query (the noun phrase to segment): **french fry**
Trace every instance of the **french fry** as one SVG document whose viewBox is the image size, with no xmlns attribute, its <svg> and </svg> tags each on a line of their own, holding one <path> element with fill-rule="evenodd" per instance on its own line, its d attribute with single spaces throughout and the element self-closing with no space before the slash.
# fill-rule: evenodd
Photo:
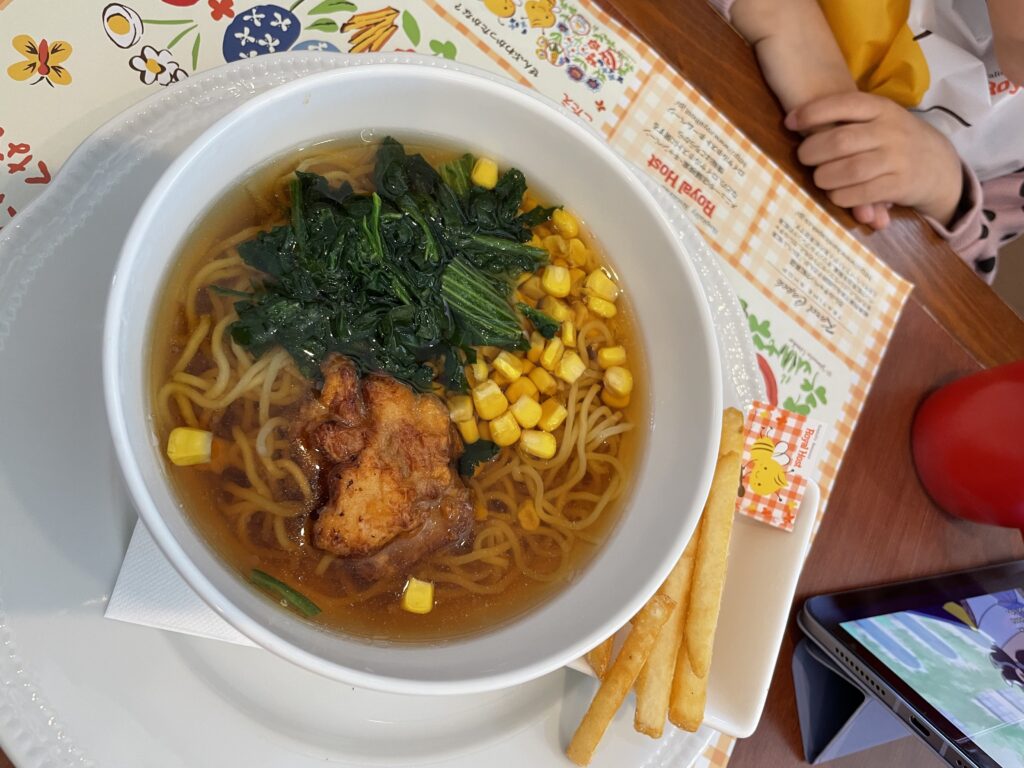
<svg viewBox="0 0 1024 768">
<path fill-rule="evenodd" d="M 359 53 L 367 51 L 374 52 L 379 51 L 391 37 L 398 28 L 393 25 L 389 26 L 377 31 L 374 35 L 355 45 L 350 50 L 350 52 Z"/>
<path fill-rule="evenodd" d="M 731 452 L 719 458 L 704 511 L 700 537 L 697 549 L 690 597 L 685 625 L 686 649 L 695 675 L 702 678 L 707 677 L 711 659 L 713 643 L 727 567 L 727 559 L 736 502 L 736 491 L 740 477 L 740 453 Z"/>
<path fill-rule="evenodd" d="M 388 24 L 375 24 L 360 29 L 355 32 L 349 41 L 354 48 L 366 44 L 388 27 Z"/>
<path fill-rule="evenodd" d="M 743 415 L 738 409 L 730 407 L 723 411 L 721 437 L 719 448 L 719 457 L 732 452 L 742 454 L 743 446 Z"/>
<path fill-rule="evenodd" d="M 630 690 L 649 655 L 659 631 L 672 613 L 676 603 L 669 597 L 659 592 L 644 607 L 636 616 L 629 634 L 622 648 L 609 669 L 566 751 L 567 756 L 575 763 L 582 766 L 588 765 L 596 748 L 614 715 Z"/>
<path fill-rule="evenodd" d="M 675 672 L 672 684 L 671 704 L 669 710 L 669 719 L 674 725 L 687 731 L 694 732 L 699 728 L 704 719 L 707 678 L 695 676 L 686 647 L 680 647 L 676 662 Z"/>
<path fill-rule="evenodd" d="M 687 611 L 692 573 L 699 533 L 699 525 L 684 552 L 660 590 L 676 601 L 677 606 L 659 634 L 649 657 L 636 682 L 636 707 L 634 719 L 634 729 L 656 739 L 661 738 L 668 710 L 676 661 L 683 632 L 683 624 Z"/>
<path fill-rule="evenodd" d="M 614 642 L 614 635 L 605 640 L 585 655 L 586 660 L 591 667 L 598 679 L 603 679 L 606 673 L 610 659 L 612 649 Z"/>
<path fill-rule="evenodd" d="M 378 24 L 383 21 L 388 24 L 395 19 L 400 14 L 397 10 L 391 7 L 387 7 L 375 11 L 365 12 L 354 15 L 340 27 L 340 31 L 343 33 L 356 29 L 361 29 Z"/>
</svg>

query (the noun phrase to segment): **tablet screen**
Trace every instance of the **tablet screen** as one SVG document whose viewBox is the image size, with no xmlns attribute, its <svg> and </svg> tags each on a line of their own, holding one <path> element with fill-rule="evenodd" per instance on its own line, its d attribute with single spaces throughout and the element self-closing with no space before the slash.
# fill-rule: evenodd
<svg viewBox="0 0 1024 768">
<path fill-rule="evenodd" d="M 962 732 L 972 742 L 1004 768 L 1024 768 L 1024 588 L 979 595 L 935 605 L 842 622 L 840 626 Z"/>
</svg>

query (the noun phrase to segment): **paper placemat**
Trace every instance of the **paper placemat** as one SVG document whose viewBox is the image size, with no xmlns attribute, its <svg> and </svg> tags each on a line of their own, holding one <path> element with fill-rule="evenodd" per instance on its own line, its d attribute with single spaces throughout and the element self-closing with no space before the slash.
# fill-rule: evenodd
<svg viewBox="0 0 1024 768">
<path fill-rule="evenodd" d="M 71 151 L 93 130 L 134 101 L 225 61 L 289 50 L 352 51 L 411 51 L 445 57 L 500 73 L 549 96 L 601 131 L 613 146 L 679 199 L 722 262 L 745 310 L 770 402 L 827 425 L 828 436 L 814 478 L 822 488 L 821 515 L 868 390 L 911 287 L 852 237 L 648 46 L 588 0 L 405 0 L 388 3 L 339 0 L 293 0 L 281 5 L 238 0 L 133 0 L 125 4 L 97 0 L 0 0 L 0 190 L 0 228 L 46 187 Z M 723 736 L 713 742 L 697 765 L 724 766 L 734 741 Z"/>
</svg>

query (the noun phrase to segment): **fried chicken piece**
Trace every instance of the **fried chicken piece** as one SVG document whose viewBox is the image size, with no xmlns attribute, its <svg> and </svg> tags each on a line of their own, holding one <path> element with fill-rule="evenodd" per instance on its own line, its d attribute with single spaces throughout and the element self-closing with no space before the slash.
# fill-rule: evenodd
<svg viewBox="0 0 1024 768">
<path fill-rule="evenodd" d="M 462 444 L 452 430 L 446 406 L 434 395 L 418 394 L 391 377 L 372 375 L 360 384 L 353 364 L 337 357 L 324 367 L 324 385 L 316 408 L 304 414 L 312 420 L 306 428 L 316 447 L 336 465 L 327 471 L 329 498 L 313 524 L 313 545 L 344 558 L 350 558 L 353 571 L 367 582 L 401 572 L 438 548 L 463 538 L 473 522 L 469 493 L 451 466 Z"/>
<path fill-rule="evenodd" d="M 332 462 L 348 462 L 355 458 L 364 447 L 370 422 L 358 373 L 353 363 L 345 357 L 336 356 L 323 366 L 324 384 L 318 399 L 308 402 L 300 412 L 299 422 L 304 432 L 310 437 L 313 447 L 318 449 Z"/>
</svg>

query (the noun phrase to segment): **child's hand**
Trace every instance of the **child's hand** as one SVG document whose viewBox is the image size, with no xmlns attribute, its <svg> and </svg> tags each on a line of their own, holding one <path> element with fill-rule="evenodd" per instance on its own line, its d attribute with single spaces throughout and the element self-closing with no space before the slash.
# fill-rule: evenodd
<svg viewBox="0 0 1024 768">
<path fill-rule="evenodd" d="M 881 229 L 888 221 L 888 214 L 881 215 L 880 204 L 891 203 L 912 207 L 946 225 L 950 223 L 961 197 L 963 178 L 960 160 L 951 143 L 938 131 L 886 98 L 858 92 L 824 97 L 798 107 L 785 120 L 786 128 L 802 132 L 815 132 L 803 141 L 797 156 L 804 165 L 815 166 L 814 180 L 834 204 L 855 210 L 858 220 Z"/>
</svg>

